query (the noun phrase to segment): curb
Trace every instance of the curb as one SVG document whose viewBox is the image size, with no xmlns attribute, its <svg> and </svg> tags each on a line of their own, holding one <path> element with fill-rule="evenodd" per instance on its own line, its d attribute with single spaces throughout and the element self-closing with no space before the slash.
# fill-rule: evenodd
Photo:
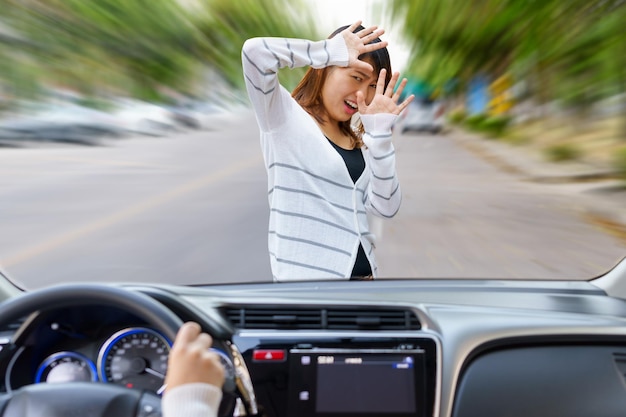
<svg viewBox="0 0 626 417">
<path fill-rule="evenodd" d="M 518 151 L 510 145 L 485 138 L 469 132 L 452 127 L 449 132 L 452 139 L 473 153 L 505 172 L 519 176 L 522 180 L 542 184 L 552 184 L 556 185 L 589 183 L 589 187 L 575 192 L 584 202 L 584 215 L 587 220 L 602 227 L 626 242 L 626 184 L 619 177 L 616 171 L 599 168 L 580 163 L 559 164 L 541 161 L 522 151 Z"/>
</svg>

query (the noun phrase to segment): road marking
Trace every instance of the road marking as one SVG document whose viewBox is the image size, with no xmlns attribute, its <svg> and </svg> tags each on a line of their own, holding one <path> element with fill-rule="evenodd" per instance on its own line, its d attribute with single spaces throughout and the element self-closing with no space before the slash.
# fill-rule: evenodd
<svg viewBox="0 0 626 417">
<path fill-rule="evenodd" d="M 92 165 L 115 166 L 123 167 L 154 168 L 161 169 L 165 168 L 170 169 L 175 167 L 158 164 L 145 163 L 115 159 L 94 158 L 82 157 L 55 156 L 53 155 L 42 155 L 40 156 L 35 156 L 35 159 L 47 161 L 61 161 L 85 163 Z"/>
<path fill-rule="evenodd" d="M 454 265 L 459 272 L 463 272 L 464 270 L 464 269 L 459 262 L 456 261 L 451 255 L 447 255 L 448 260 L 450 263 L 450 264 Z"/>
<path fill-rule="evenodd" d="M 1 260 L 0 265 L 6 268 L 28 261 L 35 257 L 51 251 L 61 246 L 68 244 L 86 236 L 136 216 L 155 207 L 169 202 L 215 183 L 244 170 L 259 164 L 259 156 L 248 159 L 203 177 L 179 187 L 163 193 L 142 202 L 137 203 L 94 222 L 49 239 Z"/>
</svg>

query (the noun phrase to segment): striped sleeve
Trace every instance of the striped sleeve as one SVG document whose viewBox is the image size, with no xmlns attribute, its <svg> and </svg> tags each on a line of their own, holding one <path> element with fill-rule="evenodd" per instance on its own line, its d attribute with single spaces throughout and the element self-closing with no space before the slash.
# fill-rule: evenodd
<svg viewBox="0 0 626 417">
<path fill-rule="evenodd" d="M 370 183 L 364 198 L 366 210 L 371 213 L 380 217 L 387 218 L 393 217 L 399 210 L 401 202 L 401 193 L 399 181 L 397 177 L 395 151 L 392 141 L 392 133 L 391 128 L 397 116 L 392 114 L 377 114 L 373 115 L 362 115 L 361 119 L 365 130 L 363 140 L 367 148 L 366 156 L 371 175 Z"/>
<path fill-rule="evenodd" d="M 278 79 L 278 70 L 282 68 L 293 68 L 310 66 L 316 68 L 321 68 L 333 65 L 344 66 L 348 65 L 348 51 L 342 36 L 337 36 L 331 39 L 314 42 L 300 39 L 272 38 L 256 38 L 248 39 L 244 44 L 242 50 L 242 62 L 245 84 L 261 130 L 268 131 L 282 124 L 288 113 L 286 107 L 292 103 L 291 95 L 287 90 L 280 86 Z"/>
</svg>

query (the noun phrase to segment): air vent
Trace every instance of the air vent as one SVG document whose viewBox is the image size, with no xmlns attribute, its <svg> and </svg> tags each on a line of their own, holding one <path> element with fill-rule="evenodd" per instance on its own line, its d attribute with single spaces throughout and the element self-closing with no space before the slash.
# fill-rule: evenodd
<svg viewBox="0 0 626 417">
<path fill-rule="evenodd" d="M 322 312 L 318 309 L 285 309 L 263 308 L 231 308 L 226 310 L 227 317 L 237 328 L 254 329 L 318 329 L 322 328 Z"/>
<path fill-rule="evenodd" d="M 242 329 L 314 329 L 337 330 L 419 330 L 421 326 L 419 320 L 412 311 L 403 309 L 387 309 L 357 308 L 344 309 L 336 308 L 329 309 L 323 308 L 283 308 L 279 307 L 273 308 L 253 306 L 255 307 L 237 307 L 227 308 L 223 310 L 228 319 L 236 327 Z"/>
<path fill-rule="evenodd" d="M 360 330 L 364 329 L 383 330 L 418 330 L 422 327 L 413 312 L 406 310 L 374 310 L 370 311 L 358 310 L 334 310 L 327 310 L 327 328 L 334 330 Z"/>
</svg>

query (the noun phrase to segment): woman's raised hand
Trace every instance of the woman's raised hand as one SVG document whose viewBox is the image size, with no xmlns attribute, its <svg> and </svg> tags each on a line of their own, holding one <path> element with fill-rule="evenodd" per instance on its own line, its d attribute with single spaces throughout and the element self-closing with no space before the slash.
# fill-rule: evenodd
<svg viewBox="0 0 626 417">
<path fill-rule="evenodd" d="M 373 68 L 370 64 L 359 59 L 359 56 L 365 53 L 374 51 L 386 47 L 388 43 L 385 41 L 369 44 L 371 42 L 383 34 L 384 30 L 374 26 L 363 29 L 355 33 L 353 32 L 361 25 L 361 21 L 357 21 L 341 33 L 345 41 L 349 54 L 349 59 L 348 66 L 369 73 L 373 72 Z"/>
<path fill-rule="evenodd" d="M 395 88 L 399 78 L 399 73 L 394 73 L 387 87 L 385 89 L 386 70 L 382 69 L 379 74 L 374 99 L 367 105 L 362 91 L 357 92 L 357 103 L 360 114 L 391 113 L 398 115 L 413 100 L 414 96 L 412 95 L 398 105 L 398 101 L 407 82 L 404 78 L 396 90 Z M 341 33 L 344 38 L 349 54 L 349 59 L 348 66 L 366 73 L 372 73 L 374 70 L 371 64 L 359 59 L 362 54 L 374 51 L 386 47 L 388 43 L 385 41 L 374 43 L 370 43 L 384 33 L 384 29 L 380 29 L 376 26 L 363 29 L 355 33 L 353 32 L 361 25 L 361 21 L 357 21 Z"/>
<path fill-rule="evenodd" d="M 394 91 L 396 85 L 399 78 L 399 73 L 397 72 L 392 75 L 391 80 L 385 89 L 386 69 L 381 69 L 376 86 L 375 96 L 369 104 L 366 103 L 364 95 L 361 91 L 357 91 L 357 100 L 358 110 L 361 115 L 367 114 L 386 113 L 390 113 L 398 115 L 403 111 L 414 98 L 413 94 L 399 104 L 397 103 L 407 83 L 406 77 L 401 81 L 397 89 Z"/>
</svg>

